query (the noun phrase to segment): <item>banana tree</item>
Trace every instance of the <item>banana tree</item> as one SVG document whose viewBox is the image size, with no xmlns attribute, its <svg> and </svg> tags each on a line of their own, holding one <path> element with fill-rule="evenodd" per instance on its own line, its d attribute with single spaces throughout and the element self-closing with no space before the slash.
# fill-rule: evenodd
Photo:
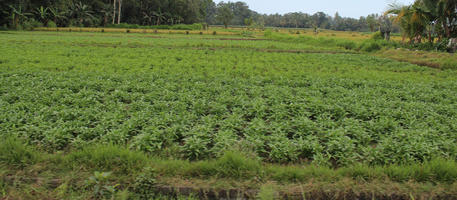
<svg viewBox="0 0 457 200">
<path fill-rule="evenodd" d="M 439 0 L 437 7 L 438 7 L 438 12 L 440 12 L 439 19 L 445 31 L 445 35 L 447 38 L 451 38 L 453 34 L 457 34 L 457 1 L 455 0 Z"/>
<path fill-rule="evenodd" d="M 180 24 L 184 19 L 180 16 L 179 15 L 175 15 L 175 20 L 176 24 Z"/>
<path fill-rule="evenodd" d="M 163 14 L 160 10 L 157 12 L 153 12 L 153 14 L 155 17 L 156 21 L 156 25 L 160 25 L 161 22 L 167 19 L 166 18 L 166 17 L 164 13 Z"/>
<path fill-rule="evenodd" d="M 103 19 L 103 24 L 101 25 L 106 26 L 108 23 L 108 21 L 111 17 L 112 19 L 112 14 L 111 9 L 112 11 L 112 6 L 108 4 L 104 4 L 104 5 L 100 11 L 101 15 L 102 13 Z"/>
<path fill-rule="evenodd" d="M 51 17 L 56 24 L 60 24 L 62 20 L 65 20 L 66 18 L 65 14 L 67 13 L 63 11 L 61 11 L 57 8 L 50 7 L 48 10 L 49 10 L 50 19 Z"/>
<path fill-rule="evenodd" d="M 153 13 L 143 12 L 143 19 L 147 20 L 146 21 L 148 26 L 152 25 L 154 17 Z"/>
<path fill-rule="evenodd" d="M 9 14 L 8 11 L 6 14 L 8 14 L 11 16 L 12 24 L 14 27 L 18 27 L 18 25 L 24 21 L 27 17 L 31 15 L 31 13 L 28 13 L 23 10 L 22 6 L 17 7 L 17 8 L 12 5 L 9 5 L 10 10 Z"/>
<path fill-rule="evenodd" d="M 41 6 L 40 7 L 35 9 L 34 12 L 35 15 L 39 21 L 46 25 L 48 21 L 49 13 L 49 8 Z"/>
</svg>

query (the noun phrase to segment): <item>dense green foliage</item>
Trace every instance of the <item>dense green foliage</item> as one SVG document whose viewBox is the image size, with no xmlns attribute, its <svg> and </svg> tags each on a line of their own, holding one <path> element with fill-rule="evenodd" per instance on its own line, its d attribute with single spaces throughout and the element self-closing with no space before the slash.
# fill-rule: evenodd
<svg viewBox="0 0 457 200">
<path fill-rule="evenodd" d="M 197 160 L 221 156 L 222 152 L 229 149 L 251 152 L 265 161 L 286 163 L 311 161 L 322 166 L 344 166 L 360 162 L 375 165 L 424 162 L 438 156 L 454 160 L 457 155 L 456 93 L 457 89 L 455 71 L 441 71 L 361 54 L 352 54 L 342 46 L 317 46 L 314 40 L 229 40 L 220 36 L 206 36 L 164 35 L 156 37 L 140 34 L 77 33 L 10 33 L 0 35 L 3 42 L 0 47 L 0 132 L 4 135 L 17 135 L 45 150 L 52 151 L 82 147 L 94 143 L 114 143 L 160 156 L 168 156 Z M 93 158 L 81 155 L 82 163 Z"/>
<path fill-rule="evenodd" d="M 405 37 L 409 38 L 410 43 L 421 43 L 423 39 L 431 43 L 433 43 L 437 37 L 438 42 L 445 38 L 457 37 L 457 1 L 453 0 L 417 0 L 411 5 L 405 6 L 393 4 L 387 12 L 389 14 L 394 14 L 395 22 L 399 24 L 402 29 L 402 32 Z"/>
</svg>

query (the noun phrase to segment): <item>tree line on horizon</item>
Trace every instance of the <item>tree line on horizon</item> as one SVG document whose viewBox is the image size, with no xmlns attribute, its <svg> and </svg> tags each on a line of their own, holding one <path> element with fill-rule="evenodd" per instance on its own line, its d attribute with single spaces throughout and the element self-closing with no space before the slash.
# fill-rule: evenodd
<svg viewBox="0 0 457 200">
<path fill-rule="evenodd" d="M 202 23 L 210 25 L 239 26 L 270 27 L 305 28 L 317 28 L 347 31 L 375 31 L 379 30 L 378 13 L 357 19 L 346 17 L 341 17 L 337 12 L 333 17 L 321 11 L 314 14 L 296 12 L 281 14 L 261 14 L 250 9 L 246 2 L 221 2 L 217 4 L 212 0 L 32 0 L 2 0 L 0 4 L 0 25 L 14 29 L 19 29 L 28 26 L 54 26 L 65 27 L 69 26 L 90 27 L 97 27 L 123 23 L 142 25 L 146 26 Z"/>
</svg>

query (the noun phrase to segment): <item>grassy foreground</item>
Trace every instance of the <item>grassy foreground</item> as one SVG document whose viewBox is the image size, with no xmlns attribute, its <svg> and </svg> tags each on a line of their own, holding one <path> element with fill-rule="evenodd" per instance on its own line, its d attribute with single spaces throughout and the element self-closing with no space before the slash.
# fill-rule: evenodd
<svg viewBox="0 0 457 200">
<path fill-rule="evenodd" d="M 303 166 L 267 164 L 238 152 L 227 152 L 219 159 L 194 162 L 179 160 L 171 160 L 151 157 L 141 152 L 130 150 L 124 147 L 113 145 L 96 145 L 69 152 L 59 152 L 51 154 L 35 150 L 16 138 L 8 137 L 0 141 L 0 190 L 4 199 L 68 199 L 81 198 L 85 199 L 98 198 L 133 199 L 164 198 L 164 194 L 171 194 L 161 186 L 173 187 L 177 190 L 187 188 L 184 194 L 204 199 L 200 190 L 205 189 L 210 194 L 235 188 L 239 197 L 271 197 L 271 195 L 294 198 L 310 197 L 323 199 L 330 197 L 337 199 L 370 196 L 380 198 L 402 199 L 406 198 L 456 198 L 457 162 L 435 159 L 422 164 L 402 165 L 395 165 L 372 167 L 361 164 L 335 169 L 310 165 Z"/>
</svg>

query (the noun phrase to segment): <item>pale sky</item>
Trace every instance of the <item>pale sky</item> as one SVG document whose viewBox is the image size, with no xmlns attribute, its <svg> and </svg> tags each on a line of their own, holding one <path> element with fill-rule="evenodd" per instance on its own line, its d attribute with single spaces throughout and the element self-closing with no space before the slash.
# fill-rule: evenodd
<svg viewBox="0 0 457 200">
<path fill-rule="evenodd" d="M 389 3 L 396 2 L 402 4 L 411 4 L 414 0 L 238 0 L 245 2 L 249 5 L 250 9 L 260 13 L 271 14 L 277 13 L 282 14 L 290 12 L 302 12 L 310 14 L 313 14 L 317 12 L 322 11 L 332 16 L 337 12 L 342 16 L 347 17 L 359 18 L 361 16 L 366 16 L 373 13 L 383 13 L 387 8 Z M 216 4 L 222 0 L 215 0 Z M 236 2 L 237 0 L 229 0 L 232 2 Z M 223 0 L 227 2 L 228 0 Z"/>
</svg>

